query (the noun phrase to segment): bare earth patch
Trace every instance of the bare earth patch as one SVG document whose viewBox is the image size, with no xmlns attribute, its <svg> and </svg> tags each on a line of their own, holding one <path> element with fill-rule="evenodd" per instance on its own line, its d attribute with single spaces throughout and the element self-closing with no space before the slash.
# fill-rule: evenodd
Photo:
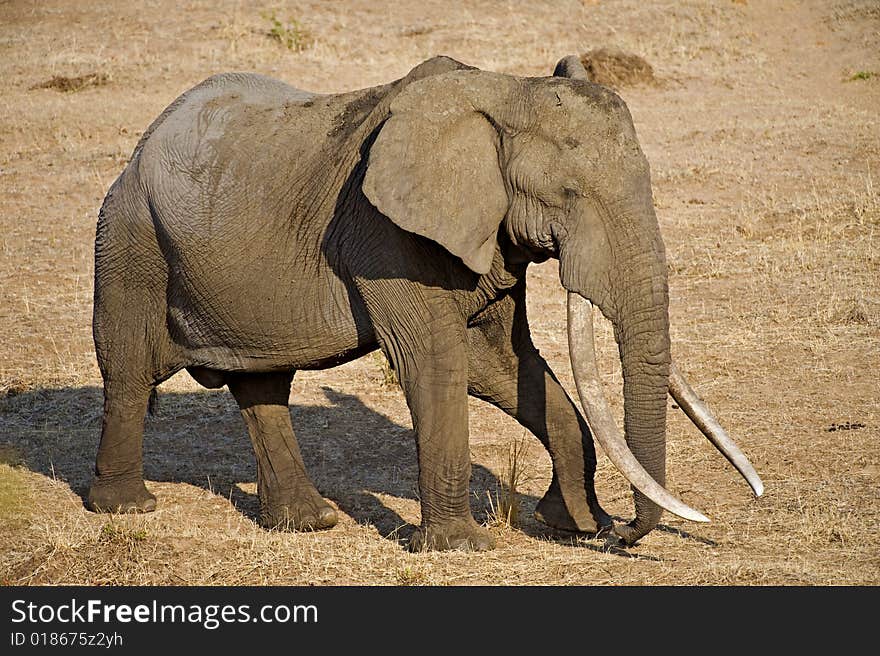
<svg viewBox="0 0 880 656">
<path fill-rule="evenodd" d="M 0 156 L 0 584 L 366 584 L 757 585 L 880 584 L 880 137 L 880 69 L 880 15 L 873 3 L 856 0 L 739 3 L 727 1 L 518 2 L 513 9 L 478 0 L 437 3 L 293 3 L 272 22 L 273 3 L 256 0 L 130 3 L 50 0 L 38 3 L 0 3 L 0 69 L 4 82 Z M 499 547 L 490 553 L 408 554 L 400 543 L 419 519 L 415 451 L 407 405 L 382 361 L 370 356 L 331 371 L 297 373 L 289 403 L 305 460 L 321 492 L 340 512 L 340 525 L 322 534 L 266 532 L 256 526 L 255 463 L 238 409 L 227 390 L 206 391 L 182 373 L 161 386 L 158 413 L 147 419 L 144 445 L 147 486 L 159 497 L 157 512 L 140 516 L 95 515 L 82 508 L 100 432 L 102 393 L 91 338 L 93 248 L 98 207 L 147 125 L 181 92 L 216 72 L 249 69 L 319 92 L 337 92 L 389 82 L 432 55 L 446 54 L 480 68 L 526 76 L 550 74 L 558 58 L 610 43 L 643 56 L 663 85 L 625 83 L 615 64 L 605 66 L 616 76 L 651 166 L 656 209 L 669 255 L 673 357 L 761 473 L 767 493 L 756 501 L 738 476 L 677 409 L 669 415 L 668 485 L 675 494 L 712 518 L 709 525 L 693 525 L 666 514 L 662 526 L 626 552 L 597 540 L 550 531 L 533 520 L 534 507 L 550 482 L 550 461 L 538 442 L 508 417 L 480 402 L 471 401 L 472 503 L 476 517 L 492 529 Z M 565 297 L 554 261 L 530 271 L 529 313 L 536 344 L 572 393 L 565 334 Z M 596 489 L 607 510 L 624 519 L 632 510 L 629 486 L 601 455 Z M 608 395 L 620 416 L 620 378 L 613 338 L 607 326 L 597 334 Z M 80 94 L 31 91 L 34 82 L 68 76 L 51 87 L 81 88 L 83 71 L 109 77 Z M 308 35 L 308 48 L 286 47 L 297 34 Z M 516 474 L 512 473 L 511 446 L 517 445 Z"/>
<path fill-rule="evenodd" d="M 61 75 L 57 75 L 42 83 L 33 86 L 32 89 L 53 89 L 62 92 L 68 93 L 80 91 L 89 87 L 103 86 L 109 83 L 110 79 L 108 75 L 103 73 L 91 73 L 74 77 L 69 77 Z"/>
</svg>

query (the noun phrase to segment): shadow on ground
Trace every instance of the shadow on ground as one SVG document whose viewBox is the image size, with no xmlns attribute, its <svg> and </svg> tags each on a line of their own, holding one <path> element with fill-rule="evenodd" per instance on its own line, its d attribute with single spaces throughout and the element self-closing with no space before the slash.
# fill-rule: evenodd
<svg viewBox="0 0 880 656">
<path fill-rule="evenodd" d="M 319 491 L 359 523 L 374 525 L 382 535 L 395 539 L 407 538 L 413 527 L 378 498 L 384 495 L 406 499 L 418 499 L 416 451 L 411 429 L 398 424 L 368 407 L 356 396 L 323 387 L 329 406 L 290 405 L 291 415 L 307 468 Z M 160 392 L 157 412 L 145 420 L 144 470 L 146 481 L 192 484 L 227 499 L 253 520 L 258 514 L 258 498 L 241 487 L 256 480 L 256 467 L 251 446 L 235 401 L 226 390 L 185 393 Z M 0 460 L 22 465 L 37 473 L 65 482 L 84 500 L 90 483 L 100 430 L 103 395 L 100 387 L 85 387 L 29 390 L 0 397 Z M 486 491 L 496 492 L 499 484 L 497 477 L 482 465 L 474 464 L 471 484 L 476 518 L 485 518 Z M 522 505 L 533 508 L 538 499 L 525 497 Z"/>
<path fill-rule="evenodd" d="M 407 539 L 414 527 L 380 499 L 381 495 L 414 500 L 418 498 L 416 448 L 411 429 L 398 424 L 365 405 L 357 396 L 323 387 L 329 406 L 290 405 L 291 415 L 306 465 L 319 491 L 358 523 L 373 525 L 381 535 L 393 540 Z M 259 508 L 257 496 L 244 490 L 241 484 L 255 482 L 256 467 L 252 449 L 235 401 L 226 390 L 197 392 L 161 392 L 157 412 L 145 420 L 144 463 L 146 481 L 192 484 L 231 501 L 241 512 L 255 521 Z M 65 483 L 84 500 L 91 478 L 100 430 L 103 395 L 98 386 L 71 388 L 51 388 L 9 393 L 0 398 L 0 461 L 23 465 L 35 472 Z M 629 558 L 649 558 L 620 549 L 612 540 L 586 540 L 581 536 L 551 529 L 532 519 L 538 498 L 520 493 L 521 518 L 519 529 L 528 536 L 581 548 L 612 553 Z M 487 467 L 474 462 L 471 479 L 472 507 L 477 521 L 485 521 L 490 511 L 487 492 L 497 494 L 501 482 Z M 685 538 L 690 537 L 677 530 L 660 526 Z"/>
</svg>

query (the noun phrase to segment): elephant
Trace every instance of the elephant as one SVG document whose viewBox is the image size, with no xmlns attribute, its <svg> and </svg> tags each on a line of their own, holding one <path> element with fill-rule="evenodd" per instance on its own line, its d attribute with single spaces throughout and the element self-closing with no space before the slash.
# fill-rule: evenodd
<svg viewBox="0 0 880 656">
<path fill-rule="evenodd" d="M 528 78 L 484 71 L 439 55 L 390 84 L 339 94 L 314 94 L 254 73 L 216 74 L 182 94 L 148 127 L 102 203 L 96 232 L 93 337 L 105 391 L 101 436 L 86 505 L 96 512 L 150 512 L 157 502 L 143 482 L 143 420 L 159 384 L 184 368 L 205 388 L 228 387 L 239 406 L 256 454 L 259 524 L 269 529 L 312 530 L 332 528 L 339 517 L 310 481 L 295 435 L 287 402 L 295 371 L 331 368 L 381 348 L 396 372 L 411 414 L 417 448 L 421 520 L 408 543 L 412 550 L 491 550 L 495 539 L 473 516 L 469 502 L 468 394 L 500 408 L 537 437 L 552 457 L 552 482 L 534 512 L 539 521 L 561 530 L 608 536 L 630 546 L 657 526 L 663 509 L 697 522 L 709 520 L 670 494 L 664 487 L 667 398 L 668 392 L 759 493 L 764 487 L 752 466 L 670 361 L 667 260 L 653 204 L 649 169 L 626 105 L 613 91 L 590 82 L 575 56 L 563 59 L 552 76 Z M 569 351 L 582 413 L 532 342 L 526 314 L 526 267 L 552 258 L 558 260 L 560 283 L 567 292 Z M 624 432 L 615 424 L 596 371 L 591 318 L 594 305 L 613 325 L 623 374 Z M 615 523 L 596 498 L 594 437 L 633 486 L 635 517 Z"/>
</svg>

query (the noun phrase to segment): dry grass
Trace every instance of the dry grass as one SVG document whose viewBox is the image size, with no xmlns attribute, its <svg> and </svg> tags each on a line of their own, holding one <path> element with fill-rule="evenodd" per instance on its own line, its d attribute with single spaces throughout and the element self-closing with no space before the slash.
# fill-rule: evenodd
<svg viewBox="0 0 880 656">
<path fill-rule="evenodd" d="M 375 351 L 367 357 L 373 361 L 379 373 L 381 380 L 381 384 L 386 388 L 392 389 L 399 386 L 399 382 L 395 370 L 385 355 L 380 351 Z"/>
<path fill-rule="evenodd" d="M 525 433 L 519 438 L 515 438 L 508 448 L 506 468 L 501 472 L 494 494 L 486 492 L 488 501 L 487 522 L 490 526 L 502 528 L 514 528 L 519 526 L 521 507 L 520 490 L 533 479 L 531 463 L 530 445 Z"/>
<path fill-rule="evenodd" d="M 74 77 L 69 77 L 61 75 L 56 75 L 45 82 L 35 85 L 30 89 L 54 89 L 58 91 L 68 93 L 80 91 L 89 87 L 98 86 L 104 86 L 110 82 L 109 76 L 103 73 L 88 73 L 90 74 L 81 75 Z"/>
<path fill-rule="evenodd" d="M 481 0 L 444 4 L 396 3 L 393 10 L 359 0 L 335 3 L 237 1 L 118 3 L 0 3 L 0 68 L 5 85 L 0 110 L 0 304 L 0 583 L 191 584 L 872 584 L 880 583 L 880 397 L 876 380 L 880 349 L 880 124 L 880 83 L 858 72 L 880 71 L 879 13 L 867 2 L 742 3 L 714 0 L 531 3 L 508 10 Z M 146 125 L 180 92 L 216 71 L 253 69 L 323 93 L 385 83 L 431 55 L 445 53 L 479 67 L 523 75 L 546 75 L 561 56 L 613 45 L 645 57 L 662 84 L 622 89 L 654 173 L 655 198 L 669 256 L 674 357 L 762 473 L 768 491 L 759 501 L 678 411 L 670 412 L 669 487 L 713 522 L 699 527 L 666 515 L 664 525 L 629 551 L 544 529 L 531 516 L 550 479 L 550 461 L 536 440 L 496 409 L 471 401 L 474 515 L 495 531 L 499 548 L 487 554 L 408 554 L 400 545 L 418 516 L 415 455 L 406 403 L 377 361 L 366 358 L 334 370 L 296 375 L 291 408 L 306 460 L 319 488 L 342 512 L 339 527 L 316 535 L 267 532 L 256 527 L 255 466 L 238 410 L 226 391 L 206 392 L 182 374 L 162 386 L 158 415 L 147 420 L 145 447 L 147 484 L 159 497 L 158 512 L 145 516 L 95 516 L 82 508 L 100 427 L 101 390 L 90 337 L 92 250 L 97 208 Z M 529 308 L 535 340 L 568 389 L 572 390 L 564 330 L 564 298 L 553 262 L 531 271 Z M 596 486 L 606 510 L 624 518 L 632 511 L 628 485 L 601 457 Z M 272 11 L 287 26 L 293 18 L 309 32 L 308 49 L 287 48 L 268 35 Z M 612 394 L 621 384 L 611 336 L 604 324 L 598 332 L 602 371 Z M 35 87 L 57 76 L 73 79 L 95 73 L 112 82 L 67 93 Z M 499 496 L 504 489 L 516 491 L 518 521 L 497 522 Z M 519 440 L 529 476 L 511 483 L 511 449 Z"/>
<path fill-rule="evenodd" d="M 643 57 L 611 47 L 604 47 L 594 49 L 583 55 L 581 59 L 590 80 L 596 83 L 616 89 L 627 86 L 654 82 L 654 76 L 652 67 Z"/>
</svg>

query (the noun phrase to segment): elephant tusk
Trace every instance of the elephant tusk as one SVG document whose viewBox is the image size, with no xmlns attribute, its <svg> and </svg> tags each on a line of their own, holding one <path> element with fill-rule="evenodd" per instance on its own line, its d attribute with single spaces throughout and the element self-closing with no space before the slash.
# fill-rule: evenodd
<svg viewBox="0 0 880 656">
<path fill-rule="evenodd" d="M 750 462 L 730 436 L 726 432 L 673 364 L 670 369 L 669 393 L 691 420 L 709 440 L 730 462 L 746 480 L 752 489 L 756 497 L 760 497 L 764 490 L 763 482 Z"/>
<path fill-rule="evenodd" d="M 586 420 L 598 442 L 614 465 L 627 479 L 636 488 L 652 501 L 666 510 L 685 519 L 697 522 L 709 522 L 708 518 L 677 499 L 652 478 L 631 452 L 619 430 L 604 396 L 596 363 L 592 321 L 592 303 L 578 294 L 568 292 L 568 333 L 570 357 L 577 390 L 585 415 Z"/>
</svg>

